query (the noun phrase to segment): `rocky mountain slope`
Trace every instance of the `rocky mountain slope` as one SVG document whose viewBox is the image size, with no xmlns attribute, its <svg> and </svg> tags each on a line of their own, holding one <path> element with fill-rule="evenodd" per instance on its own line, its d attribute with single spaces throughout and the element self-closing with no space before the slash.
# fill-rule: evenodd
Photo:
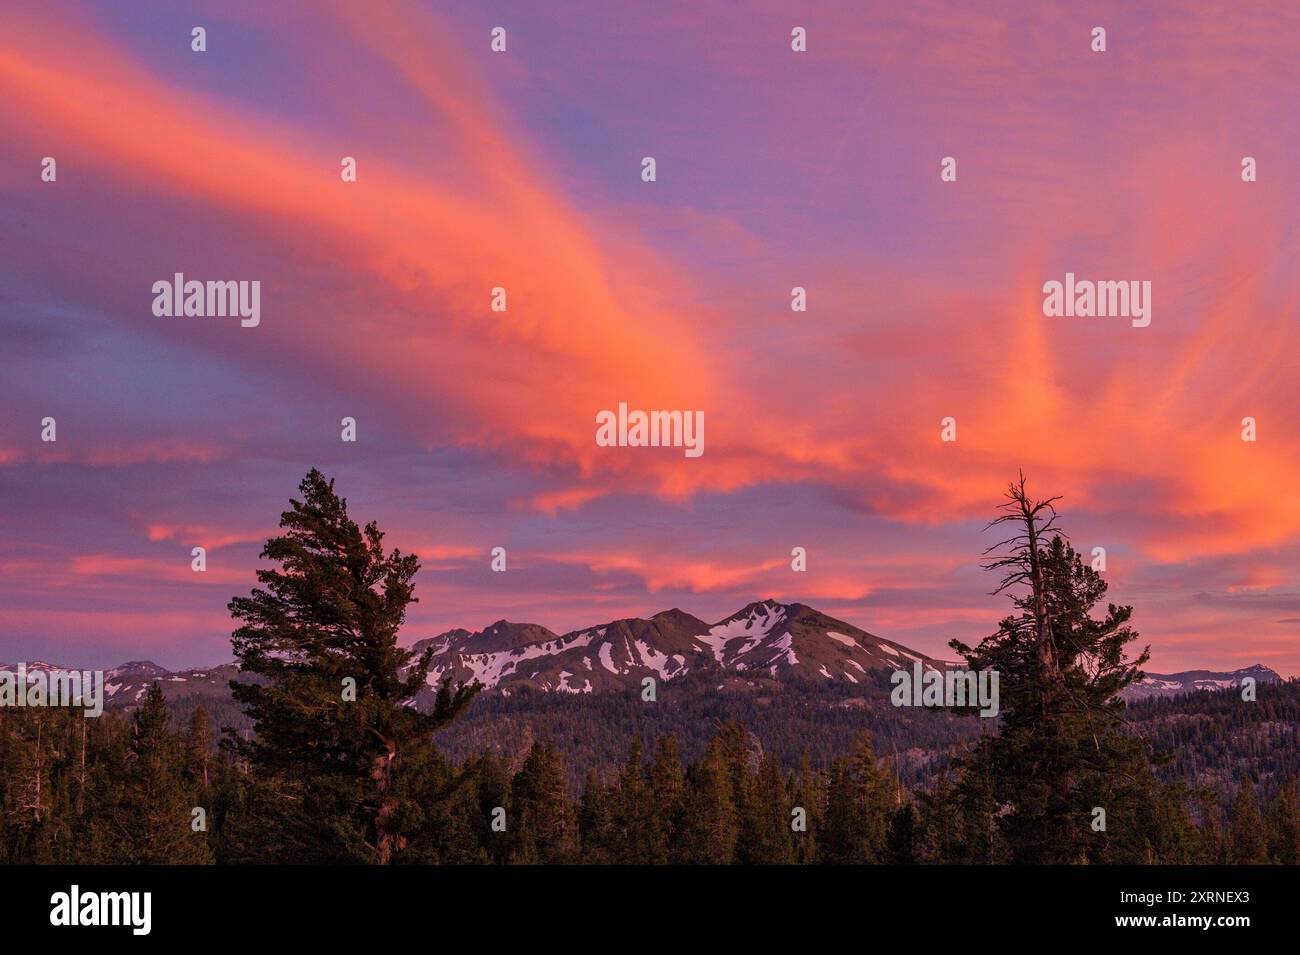
<svg viewBox="0 0 1300 955">
<path fill-rule="evenodd" d="M 453 682 L 475 680 L 504 694 L 521 685 L 548 692 L 583 694 L 639 687 L 646 676 L 667 682 L 701 670 L 716 670 L 720 678 L 803 679 L 859 684 L 867 670 L 921 664 L 941 668 L 951 665 L 879 637 L 799 603 L 784 604 L 769 600 L 750 604 L 713 625 L 675 608 L 647 618 L 625 618 L 558 636 L 542 627 L 500 621 L 477 633 L 458 629 L 415 644 L 416 650 L 434 649 L 428 677 L 431 686 L 450 676 Z"/>
</svg>

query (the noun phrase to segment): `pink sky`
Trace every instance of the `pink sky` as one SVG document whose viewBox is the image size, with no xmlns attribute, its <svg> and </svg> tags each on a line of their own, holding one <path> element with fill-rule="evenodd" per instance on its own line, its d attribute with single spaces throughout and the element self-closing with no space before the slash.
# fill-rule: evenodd
<svg viewBox="0 0 1300 955">
<path fill-rule="evenodd" d="M 931 654 L 991 631 L 1006 607 L 977 563 L 1001 489 L 1022 467 L 1041 494 L 1063 494 L 1063 525 L 1081 550 L 1106 547 L 1112 600 L 1131 604 L 1154 671 L 1261 664 L 1300 674 L 1300 527 L 1296 252 L 1300 136 L 1293 121 L 1300 16 L 1290 4 L 1135 10 L 1132 5 L 976 4 L 695 4 L 611 13 L 605 4 L 413 4 L 229 4 L 219 17 L 170 4 L 59 3 L 0 11 L 1 257 L 0 659 L 39 657 L 89 665 L 146 657 L 173 667 L 228 659 L 228 599 L 252 586 L 259 548 L 309 466 L 336 477 L 355 512 L 425 559 L 407 637 L 509 617 L 563 630 L 675 606 L 713 620 L 758 597 L 798 600 Z M 180 271 L 192 278 L 261 280 L 262 322 L 153 316 L 151 283 Z M 597 447 L 594 415 L 623 401 L 635 408 L 703 410 L 707 451 Z M 1077 276 L 1152 282 L 1152 323 L 1043 316 L 1042 283 Z M 491 547 L 507 547 L 510 571 L 488 572 Z M 208 548 L 207 574 L 189 571 L 192 546 Z M 358 443 L 338 440 L 343 415 L 358 419 Z M 808 549 L 808 573 L 790 572 L 791 547 Z M 357 157 L 358 182 L 340 180 L 340 157 Z M 789 50 L 794 25 L 808 29 L 808 53 Z M 940 182 L 942 156 L 957 157 L 958 181 Z M 1241 182 L 1241 157 L 1257 158 L 1259 181 Z M 659 181 L 641 182 L 641 157 L 656 157 Z M 507 28 L 508 52 L 491 52 L 489 30 Z M 790 312 L 794 285 L 808 289 L 808 312 Z M 58 442 L 39 441 L 44 416 L 58 419 Z M 957 443 L 939 441 L 944 416 L 958 419 Z M 208 52 L 189 50 L 194 25 L 206 26 Z M 58 159 L 57 182 L 40 181 L 43 156 Z M 1096 25 L 1107 27 L 1107 53 L 1088 48 Z M 495 286 L 507 288 L 508 312 L 488 308 Z M 1244 416 L 1258 421 L 1258 441 L 1239 439 Z"/>
</svg>

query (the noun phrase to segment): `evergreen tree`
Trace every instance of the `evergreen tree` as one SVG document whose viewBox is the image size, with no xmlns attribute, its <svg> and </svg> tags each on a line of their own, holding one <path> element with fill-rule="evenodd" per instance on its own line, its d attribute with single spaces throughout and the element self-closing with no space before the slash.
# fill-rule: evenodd
<svg viewBox="0 0 1300 955">
<path fill-rule="evenodd" d="M 1248 775 L 1242 781 L 1232 808 L 1228 838 L 1229 862 L 1233 864 L 1264 864 L 1268 862 L 1267 835 L 1260 814 L 1252 781 Z"/>
<path fill-rule="evenodd" d="M 502 863 L 507 862 L 510 843 L 508 827 L 506 832 L 497 832 L 491 829 L 491 822 L 494 810 L 498 807 L 506 807 L 510 802 L 510 777 L 504 761 L 489 753 L 480 756 L 474 767 L 478 800 L 478 811 L 474 824 L 474 831 L 484 833 L 484 852 L 491 861 Z"/>
<path fill-rule="evenodd" d="M 849 759 L 841 757 L 832 764 L 823 817 L 821 823 L 817 845 L 819 863 L 842 865 L 864 864 L 867 860 L 866 847 L 866 822 Z"/>
<path fill-rule="evenodd" d="M 492 861 L 489 836 L 486 830 L 491 816 L 481 808 L 484 777 L 482 770 L 483 756 L 461 767 L 449 766 L 439 761 L 427 790 L 438 794 L 426 807 L 425 825 L 428 831 L 420 846 L 420 861 L 448 864 L 474 864 Z"/>
<path fill-rule="evenodd" d="M 1300 806 L 1297 806 L 1297 794 L 1296 781 L 1292 779 L 1284 782 L 1275 794 L 1270 807 L 1269 821 L 1270 835 L 1270 855 L 1275 862 L 1288 865 L 1300 865 Z"/>
<path fill-rule="evenodd" d="M 213 743 L 209 718 L 206 710 L 200 705 L 193 712 L 187 727 L 185 739 L 188 772 L 197 780 L 201 782 L 202 787 L 205 791 L 210 786 L 210 768 Z"/>
<path fill-rule="evenodd" d="M 1015 613 L 1003 619 L 997 631 L 974 648 L 952 641 L 971 669 L 999 672 L 1000 732 L 982 737 L 966 765 L 969 770 L 983 759 L 992 773 L 976 772 L 971 782 L 990 786 L 998 837 L 1015 863 L 1055 863 L 1097 860 L 1106 852 L 1107 834 L 1091 828 L 1094 807 L 1101 806 L 1130 836 L 1136 833 L 1136 819 L 1165 797 L 1154 783 L 1144 744 L 1122 732 L 1123 689 L 1140 678 L 1147 651 L 1130 660 L 1125 648 L 1137 635 L 1128 624 L 1133 608 L 1110 605 L 1099 619 L 1091 612 L 1107 591 L 1106 581 L 1081 559 L 1056 528 L 1055 498 L 1031 501 L 1022 478 L 1009 489 L 1003 514 L 990 526 L 1012 525 L 1013 536 L 989 549 L 988 567 L 1005 573 L 996 592 L 1009 592 Z"/>
<path fill-rule="evenodd" d="M 805 751 L 795 775 L 791 800 L 794 807 L 804 810 L 804 830 L 792 832 L 794 851 L 794 862 L 798 864 L 812 864 L 818 860 L 826 798 L 825 775 L 813 768 L 809 756 Z"/>
<path fill-rule="evenodd" d="M 588 772 L 578 812 L 578 824 L 583 862 L 591 864 L 607 864 L 615 861 L 615 854 L 611 849 L 613 823 L 609 796 L 596 771 L 593 767 Z"/>
<path fill-rule="evenodd" d="M 1106 829 L 1095 845 L 1088 848 L 1080 861 L 1110 864 L 1190 864 L 1197 861 L 1200 849 L 1198 836 L 1189 812 L 1190 800 L 1182 785 L 1162 785 L 1150 773 L 1134 779 L 1122 779 L 1117 786 L 1110 780 L 1092 778 L 1084 781 L 1092 785 L 1082 789 L 1083 800 L 1106 810 Z"/>
<path fill-rule="evenodd" d="M 659 738 L 654 759 L 647 773 L 647 781 L 650 789 L 651 809 L 649 840 L 649 861 L 653 863 L 676 862 L 677 835 L 682 825 L 681 817 L 685 783 L 676 737 L 671 733 Z"/>
<path fill-rule="evenodd" d="M 958 800 L 956 787 L 946 772 L 938 778 L 932 790 L 918 794 L 918 827 L 920 835 L 919 860 L 929 863 L 951 863 L 960 861 L 965 857 L 966 849 L 962 839 L 961 806 Z"/>
<path fill-rule="evenodd" d="M 576 847 L 576 823 L 568 800 L 562 760 L 551 741 L 542 741 L 534 744 L 511 785 L 511 806 L 516 830 L 515 858 L 519 861 L 552 864 L 572 861 Z"/>
<path fill-rule="evenodd" d="M 893 811 L 894 785 L 888 774 L 878 766 L 870 736 L 861 730 L 855 738 L 851 757 L 836 760 L 832 765 L 819 844 L 819 861 L 831 864 L 868 864 L 886 861 L 886 840 L 890 816 Z"/>
<path fill-rule="evenodd" d="M 775 753 L 767 752 L 761 759 L 755 787 L 742 821 L 744 835 L 738 848 L 741 864 L 790 864 L 794 857 L 791 823 L 791 805 L 784 776 Z"/>
<path fill-rule="evenodd" d="M 616 862 L 626 864 L 641 864 L 649 861 L 652 816 L 651 809 L 651 794 L 646 784 L 642 768 L 642 742 L 636 737 L 632 742 L 629 754 L 619 775 L 614 791 L 612 809 L 613 835 L 612 846 Z"/>
<path fill-rule="evenodd" d="M 736 809 L 729 762 L 722 737 L 716 734 L 710 741 L 702 759 L 691 765 L 687 775 L 688 784 L 684 800 L 680 844 L 680 862 L 693 864 L 728 864 L 733 861 L 737 834 Z"/>
<path fill-rule="evenodd" d="M 253 857 L 278 861 L 387 863 L 401 858 L 413 834 L 401 816 L 403 796 L 409 794 L 403 774 L 418 773 L 421 763 L 432 758 L 432 733 L 462 711 L 478 687 L 440 688 L 432 714 L 410 705 L 425 682 L 431 649 L 418 659 L 395 642 L 413 594 L 412 579 L 419 568 L 418 558 L 383 548 L 383 534 L 373 522 L 362 529 L 348 517 L 346 501 L 336 496 L 333 484 L 313 468 L 300 485 L 303 501 L 294 500 L 281 518 L 282 534 L 268 541 L 260 556 L 280 566 L 256 571 L 261 587 L 230 602 L 231 613 L 243 622 L 231 639 L 244 679 L 231 681 L 231 690 L 254 724 L 253 740 L 231 740 L 238 754 L 249 765 L 256 790 L 247 801 L 243 843 Z"/>
<path fill-rule="evenodd" d="M 213 861 L 205 831 L 194 829 L 194 808 L 207 809 L 197 803 L 198 789 L 185 779 L 185 757 L 182 739 L 170 729 L 170 716 L 159 684 L 153 683 L 145 692 L 140 708 L 133 715 L 130 744 L 122 780 L 101 779 L 94 801 L 102 806 L 97 821 L 107 828 L 102 845 L 111 849 L 113 862 L 136 864 L 201 864 Z"/>
<path fill-rule="evenodd" d="M 1196 860 L 1201 865 L 1215 865 L 1223 863 L 1226 857 L 1226 839 L 1223 834 L 1222 813 L 1216 794 L 1209 789 L 1200 789 L 1193 795 L 1193 803 L 1199 814 L 1200 821 L 1197 841 L 1198 845 Z"/>
<path fill-rule="evenodd" d="M 855 782 L 855 795 L 861 809 L 863 849 L 862 854 L 866 862 L 873 863 L 884 861 L 886 853 L 886 836 L 889 818 L 894 808 L 895 786 L 888 773 L 879 767 L 870 735 L 864 730 L 858 733 L 853 745 L 852 764 Z"/>
<path fill-rule="evenodd" d="M 891 815 L 886 841 L 886 860 L 893 864 L 903 865 L 918 863 L 919 815 L 911 802 L 905 802 Z"/>
<path fill-rule="evenodd" d="M 1000 815 L 1004 808 L 999 802 L 996 794 L 998 787 L 998 770 L 994 763 L 995 752 L 990 745 L 976 745 L 966 757 L 957 762 L 962 771 L 957 796 L 960 813 L 962 855 L 956 861 L 968 864 L 998 864 L 1008 862 L 1010 854 L 999 826 Z"/>
</svg>

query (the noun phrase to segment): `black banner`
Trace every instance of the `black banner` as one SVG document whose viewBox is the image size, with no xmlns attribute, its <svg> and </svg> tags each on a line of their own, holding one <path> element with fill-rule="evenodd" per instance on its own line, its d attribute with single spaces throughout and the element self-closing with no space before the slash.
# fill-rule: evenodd
<svg viewBox="0 0 1300 955">
<path fill-rule="evenodd" d="M 142 944 L 277 937 L 335 942 L 404 933 L 482 932 L 485 938 L 513 925 L 529 924 L 559 940 L 597 933 L 606 938 L 677 934 L 689 920 L 704 937 L 759 939 L 781 923 L 888 938 L 923 949 L 986 933 L 1049 929 L 1060 939 L 1103 936 L 1181 943 L 1195 933 L 1227 944 L 1258 931 L 1278 933 L 1292 922 L 1282 912 L 1294 893 L 1294 872 L 1284 867 L 897 867 L 665 868 L 643 867 L 514 867 L 330 868 L 284 866 L 237 868 L 23 867 L 0 870 L 11 929 L 26 938 L 35 933 Z"/>
</svg>

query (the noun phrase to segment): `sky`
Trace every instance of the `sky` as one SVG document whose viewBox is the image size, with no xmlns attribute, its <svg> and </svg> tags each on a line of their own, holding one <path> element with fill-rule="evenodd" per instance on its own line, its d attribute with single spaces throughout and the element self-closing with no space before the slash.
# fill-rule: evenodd
<svg viewBox="0 0 1300 955">
<path fill-rule="evenodd" d="M 151 2 L 55 2 L 0 7 L 0 657 L 99 667 L 144 658 L 176 669 L 230 660 L 228 600 L 252 588 L 260 550 L 310 467 L 332 476 L 358 521 L 378 520 L 390 543 L 423 558 L 403 642 L 506 618 L 563 631 L 676 606 L 712 622 L 759 598 L 798 601 L 934 656 L 994 631 L 1008 604 L 979 562 L 1004 488 L 1022 469 L 1038 496 L 1060 495 L 1061 525 L 1081 552 L 1105 547 L 1111 601 L 1130 605 L 1154 672 L 1263 665 L 1300 675 L 1300 353 L 1298 338 L 1300 8 L 1293 4 L 855 3 Z M 1070 272 L 1087 279 L 1151 281 L 1151 322 L 1044 315 L 1043 285 Z M 706 452 L 597 445 L 595 416 L 618 407 L 703 411 Z M 244 328 L 236 317 L 156 317 L 152 284 L 186 278 L 261 282 L 261 324 Z M 506 548 L 507 572 L 490 571 L 491 548 Z M 192 547 L 206 547 L 207 571 L 191 570 Z M 957 181 L 940 179 L 942 157 L 956 158 Z M 791 570 L 791 548 L 806 548 L 807 571 Z M 342 181 L 341 157 L 356 158 L 356 182 Z M 791 311 L 793 287 L 807 289 L 807 311 Z M 807 52 L 791 50 L 793 27 L 806 29 Z M 1106 28 L 1107 51 L 1091 50 L 1093 27 Z M 342 418 L 355 418 L 357 441 L 341 441 Z M 1257 160 L 1257 182 L 1242 181 L 1244 156 Z M 191 50 L 193 27 L 206 29 L 206 51 Z M 1256 419 L 1256 441 L 1242 441 L 1242 418 Z M 496 26 L 506 28 L 506 52 L 490 49 Z M 506 289 L 507 311 L 490 309 L 495 287 Z M 940 439 L 945 417 L 956 419 L 956 442 Z M 56 419 L 56 441 L 42 441 L 43 418 Z"/>
</svg>

